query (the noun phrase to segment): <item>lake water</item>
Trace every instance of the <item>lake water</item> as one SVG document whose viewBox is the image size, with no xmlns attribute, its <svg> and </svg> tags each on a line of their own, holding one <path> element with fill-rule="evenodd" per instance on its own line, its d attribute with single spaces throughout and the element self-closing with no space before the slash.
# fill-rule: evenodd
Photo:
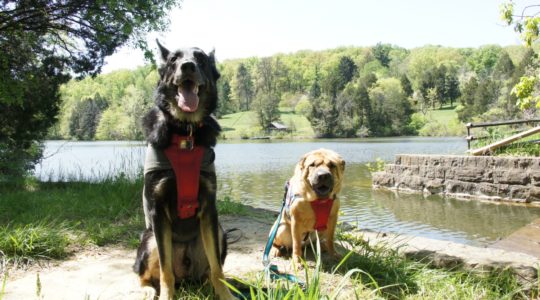
<svg viewBox="0 0 540 300">
<path fill-rule="evenodd" d="M 357 224 L 358 228 L 448 240 L 473 245 L 486 245 L 499 238 L 504 237 L 540 216 L 540 208 L 458 200 L 436 196 L 425 197 L 417 194 L 397 195 L 393 192 L 372 190 L 370 173 L 365 164 L 380 158 L 386 161 L 392 161 L 395 154 L 406 153 L 463 154 L 467 148 L 464 138 L 408 138 L 386 138 L 331 140 L 317 140 L 290 142 L 271 140 L 240 142 L 221 141 L 216 148 L 216 166 L 218 177 L 218 197 L 229 196 L 235 200 L 258 207 L 275 210 L 280 208 L 284 183 L 292 174 L 295 164 L 304 153 L 319 148 L 328 148 L 337 151 L 346 161 L 345 181 L 341 196 L 343 216 L 339 219 Z M 141 173 L 146 148 L 142 142 L 78 142 L 50 141 L 46 143 L 45 158 L 34 173 L 40 180 L 94 180 L 123 173 L 131 177 Z"/>
</svg>

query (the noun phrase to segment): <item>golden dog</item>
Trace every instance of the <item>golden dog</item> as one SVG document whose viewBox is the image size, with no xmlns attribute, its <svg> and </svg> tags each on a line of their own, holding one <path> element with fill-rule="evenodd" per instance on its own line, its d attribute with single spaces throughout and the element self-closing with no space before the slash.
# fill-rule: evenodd
<svg viewBox="0 0 540 300">
<path fill-rule="evenodd" d="M 305 154 L 297 164 L 293 176 L 289 181 L 285 208 L 273 244 L 272 251 L 275 256 L 282 256 L 291 249 L 293 260 L 298 266 L 302 253 L 302 242 L 312 233 L 318 231 L 320 242 L 324 241 L 325 249 L 331 255 L 338 257 L 334 247 L 334 237 L 340 203 L 337 196 L 341 189 L 343 175 L 345 167 L 345 162 L 340 155 L 333 151 L 325 149 L 318 149 Z"/>
</svg>

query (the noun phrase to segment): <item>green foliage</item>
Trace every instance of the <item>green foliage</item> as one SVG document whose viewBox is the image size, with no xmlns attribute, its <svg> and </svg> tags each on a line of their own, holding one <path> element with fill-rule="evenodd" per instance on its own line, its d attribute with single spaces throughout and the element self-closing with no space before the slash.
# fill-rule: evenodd
<svg viewBox="0 0 540 300">
<path fill-rule="evenodd" d="M 467 122 L 473 119 L 486 119 L 501 116 L 508 118 L 521 116 L 514 104 L 516 96 L 509 91 L 518 78 L 529 71 L 535 56 L 533 51 L 517 47 L 484 46 L 478 49 L 459 49 L 429 46 L 409 50 L 386 44 L 379 44 L 371 48 L 341 48 L 323 51 L 303 51 L 288 55 L 282 54 L 264 58 L 251 58 L 226 61 L 217 66 L 222 75 L 218 83 L 220 104 L 217 115 L 224 117 L 225 129 L 222 137 L 231 138 L 261 136 L 270 121 L 279 120 L 279 109 L 295 109 L 298 114 L 303 114 L 309 119 L 316 136 L 329 137 L 386 136 L 385 135 L 458 133 L 458 121 L 452 120 L 449 124 L 427 118 L 423 127 L 421 117 L 412 118 L 412 113 L 419 112 L 425 115 L 438 108 L 455 105 L 456 99 L 460 101 L 459 120 Z M 55 132 L 66 138 L 75 138 L 69 128 L 72 112 L 79 110 L 78 103 L 85 98 L 94 98 L 97 92 L 108 104 L 107 109 L 103 111 L 94 138 L 101 139 L 139 139 L 141 135 L 138 120 L 144 110 L 151 106 L 153 89 L 157 80 L 157 73 L 147 66 L 133 71 L 120 71 L 80 81 L 71 81 L 62 88 L 62 112 Z M 244 127 L 245 120 L 240 119 L 241 127 L 227 121 L 230 117 L 235 119 L 239 111 L 251 111 L 255 114 L 243 114 L 250 122 Z M 301 137 L 313 130 L 309 129 L 300 133 Z M 438 131 L 430 133 L 427 128 Z"/>
<path fill-rule="evenodd" d="M 107 108 L 107 102 L 97 94 L 94 98 L 84 99 L 76 104 L 71 114 L 69 122 L 69 135 L 79 140 L 90 140 L 94 139 L 95 133 L 101 117 L 102 112 Z"/>
<path fill-rule="evenodd" d="M 106 56 L 110 55 L 119 47 L 131 41 L 145 51 L 147 57 L 152 58 L 146 46 L 145 32 L 164 30 L 167 24 L 165 16 L 168 10 L 179 4 L 174 0 L 158 1 L 79 1 L 75 0 L 57 1 L 18 1 L 8 0 L 0 3 L 0 48 L 3 52 L 0 56 L 0 181 L 10 180 L 20 177 L 30 170 L 40 157 L 40 152 L 34 150 L 44 138 L 50 127 L 55 123 L 59 108 L 59 86 L 68 81 L 71 75 L 83 77 L 89 74 L 94 75 L 100 72 Z"/>
<path fill-rule="evenodd" d="M 520 78 L 520 80 L 514 87 L 511 92 L 515 95 L 518 99 L 517 105 L 523 110 L 528 109 L 536 104 L 536 106 L 540 107 L 540 96 L 534 96 L 533 93 L 535 91 L 535 87 L 538 81 L 538 77 L 534 76 L 525 76 Z"/>
<path fill-rule="evenodd" d="M 306 98 L 303 98 L 297 103 L 294 109 L 295 113 L 298 114 L 305 116 L 308 116 L 312 109 L 310 101 Z"/>
<path fill-rule="evenodd" d="M 366 166 L 371 174 L 372 173 L 383 171 L 385 166 L 385 161 L 382 159 L 378 157 L 377 157 L 375 162 L 370 162 L 366 164 Z"/>
<path fill-rule="evenodd" d="M 372 49 L 373 55 L 380 63 L 383 67 L 389 67 L 390 59 L 389 54 L 392 49 L 392 45 L 377 43 Z"/>
</svg>

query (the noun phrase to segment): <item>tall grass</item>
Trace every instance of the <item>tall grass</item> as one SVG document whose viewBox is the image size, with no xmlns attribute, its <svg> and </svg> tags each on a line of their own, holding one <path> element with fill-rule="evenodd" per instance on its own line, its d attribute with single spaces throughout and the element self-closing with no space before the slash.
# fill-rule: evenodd
<svg viewBox="0 0 540 300">
<path fill-rule="evenodd" d="M 120 176 L 93 183 L 83 182 L 72 182 L 68 183 L 60 182 L 30 182 L 26 186 L 9 189 L 3 193 L 0 203 L 0 248 L 2 256 L 14 262 L 26 262 L 41 258 L 65 258 L 71 251 L 90 245 L 100 246 L 113 243 L 117 244 L 132 245 L 137 243 L 139 233 L 143 227 L 143 216 L 141 206 L 142 180 L 137 178 L 133 180 Z"/>
</svg>

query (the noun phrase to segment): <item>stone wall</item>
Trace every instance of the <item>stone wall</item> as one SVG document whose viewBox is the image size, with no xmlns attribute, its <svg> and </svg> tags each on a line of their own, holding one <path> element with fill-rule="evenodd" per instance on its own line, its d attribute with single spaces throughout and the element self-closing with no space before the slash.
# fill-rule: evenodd
<svg viewBox="0 0 540 300">
<path fill-rule="evenodd" d="M 427 155 L 396 155 L 394 163 L 386 165 L 384 171 L 373 173 L 373 188 L 385 188 L 403 191 L 410 191 L 423 192 L 429 194 L 439 194 L 459 198 L 469 198 L 499 201 L 524 202 L 540 204 L 540 158 L 508 157 L 473 156 Z"/>
</svg>

